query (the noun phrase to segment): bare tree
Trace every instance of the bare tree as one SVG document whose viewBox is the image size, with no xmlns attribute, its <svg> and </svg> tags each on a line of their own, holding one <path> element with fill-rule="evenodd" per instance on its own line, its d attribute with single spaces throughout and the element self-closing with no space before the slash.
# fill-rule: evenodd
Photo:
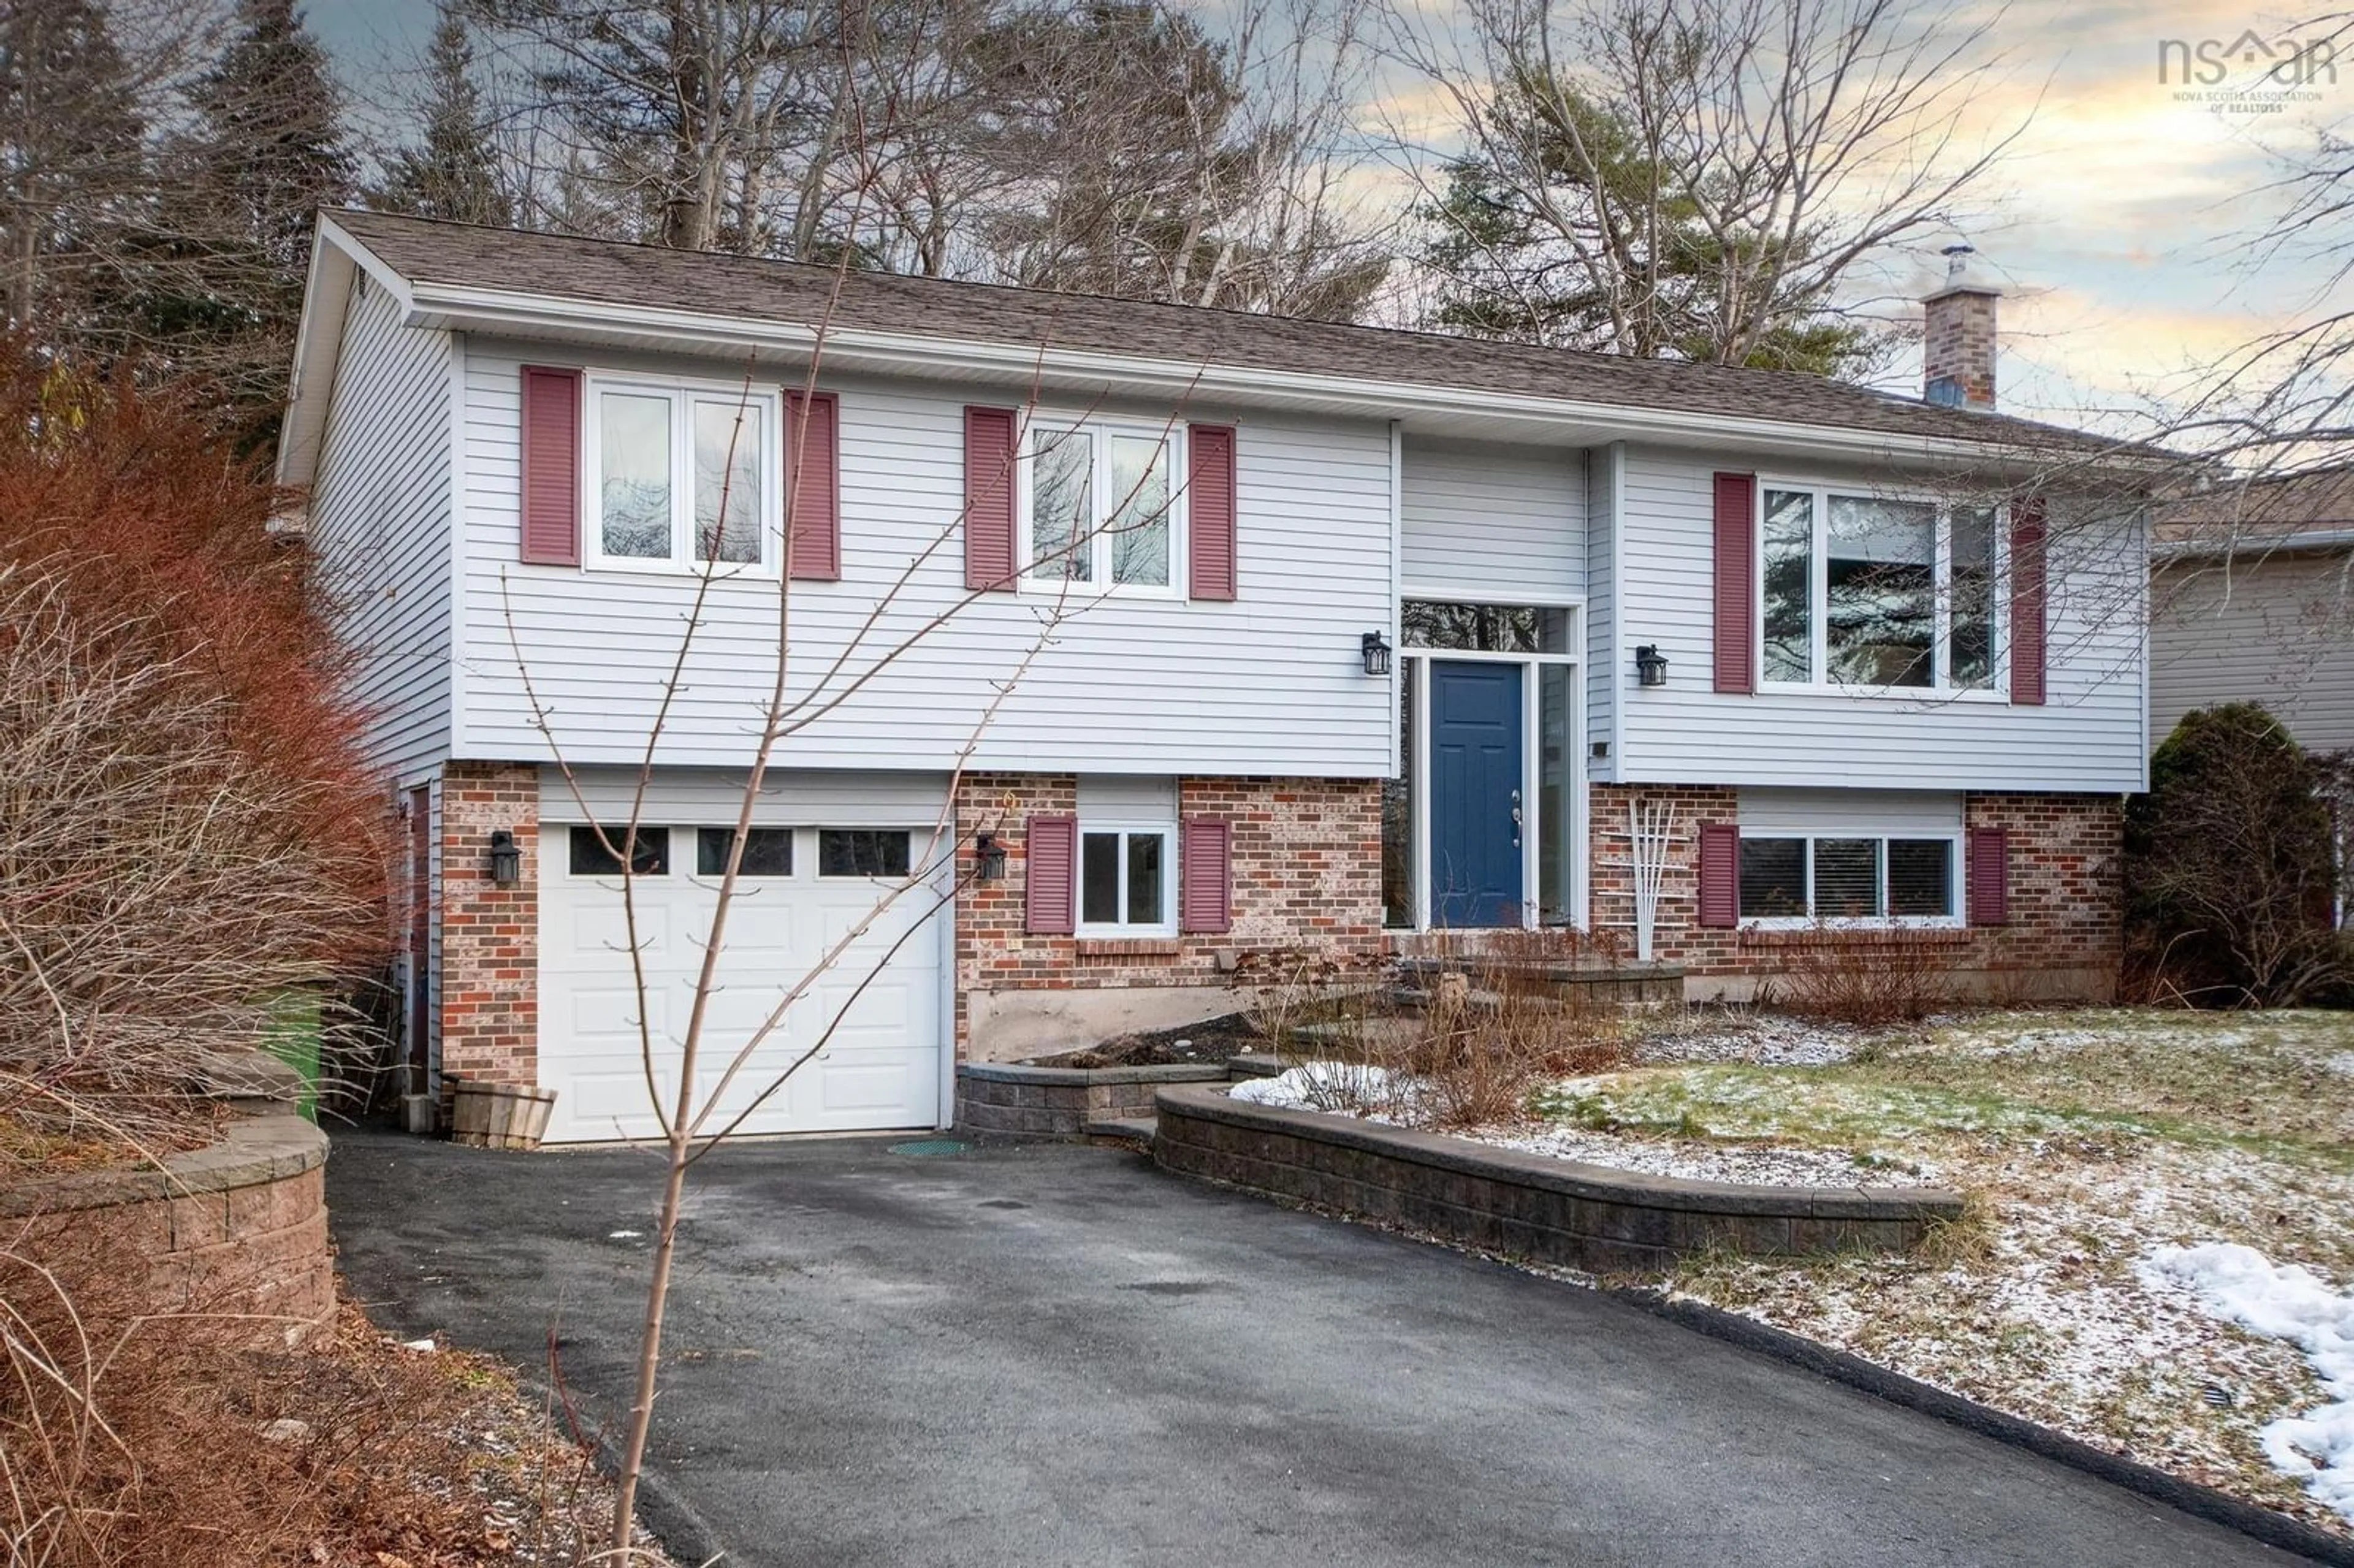
<svg viewBox="0 0 2354 1568">
<path fill-rule="evenodd" d="M 1853 293 L 1893 252 L 1950 229 L 1977 199 L 2023 123 L 1974 137 L 1968 111 L 2001 67 L 1989 44 L 1999 19 L 1946 4 L 1925 11 L 1889 0 L 1473 0 L 1444 22 L 1403 4 L 1391 10 L 1388 49 L 1431 82 L 1462 145 L 1450 159 L 1437 159 L 1403 126 L 1396 134 L 1425 179 L 1441 325 L 1642 356 L 1831 371 L 1870 362 L 1873 334 L 1852 318 Z M 1434 161 L 1447 171 L 1444 187 L 1427 178 Z"/>
<path fill-rule="evenodd" d="M 1357 316 L 1387 271 L 1388 252 L 1348 194 L 1345 176 L 1356 159 L 1351 115 L 1363 83 L 1362 0 L 1308 0 L 1288 6 L 1252 0 L 1227 15 L 1223 33 L 1188 14 L 1142 1 L 1072 12 L 1047 5 L 1011 13 L 977 41 L 982 158 L 998 172 L 1001 196 L 986 220 L 991 265 L 1007 281 L 1124 297 L 1345 319 Z"/>
<path fill-rule="evenodd" d="M 156 234 L 156 190 L 152 161 L 154 134 L 173 114 L 186 79 L 213 32 L 207 12 L 152 0 L 47 0 L 0 6 L 0 246 L 5 246 L 0 297 L 9 325 L 59 351 L 120 354 L 138 342 L 133 281 Z"/>
</svg>

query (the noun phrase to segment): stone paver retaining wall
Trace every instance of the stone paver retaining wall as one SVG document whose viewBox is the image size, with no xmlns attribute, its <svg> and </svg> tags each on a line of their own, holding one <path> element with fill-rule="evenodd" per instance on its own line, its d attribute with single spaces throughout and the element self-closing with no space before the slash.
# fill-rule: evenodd
<svg viewBox="0 0 2354 1568">
<path fill-rule="evenodd" d="M 1939 1188 L 1817 1189 L 1703 1182 L 1611 1170 L 1327 1114 L 1274 1108 L 1233 1100 L 1216 1088 L 1176 1085 L 1159 1091 L 1153 1159 L 1166 1169 L 1365 1219 L 1394 1224 L 1482 1250 L 1599 1273 L 1659 1270 L 1681 1256 L 1715 1246 L 1757 1256 L 1849 1250 L 1901 1251 L 1919 1244 L 1932 1224 L 1959 1217 L 1961 1195 Z"/>
<path fill-rule="evenodd" d="M 1155 1092 L 1171 1084 L 1225 1083 L 1229 1071 L 1221 1064 L 1179 1065 L 1104 1069 L 1081 1069 L 968 1063 L 958 1066 L 956 1125 L 978 1132 L 999 1132 L 1073 1139 L 1084 1138 L 1091 1123 L 1153 1116 Z"/>
<path fill-rule="evenodd" d="M 328 1138 L 286 1106 L 228 1120 L 218 1142 L 167 1159 L 162 1170 L 90 1172 L 29 1182 L 0 1192 L 0 1229 L 24 1228 L 23 1248 L 35 1258 L 119 1247 L 148 1263 L 154 1310 L 253 1315 L 256 1343 L 293 1344 L 327 1319 L 334 1308 L 334 1283 L 323 1185 Z"/>
</svg>

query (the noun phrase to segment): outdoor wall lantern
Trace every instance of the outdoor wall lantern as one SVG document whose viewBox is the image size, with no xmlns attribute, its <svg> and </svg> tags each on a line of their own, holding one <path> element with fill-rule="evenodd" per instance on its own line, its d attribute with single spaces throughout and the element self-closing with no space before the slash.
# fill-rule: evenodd
<svg viewBox="0 0 2354 1568">
<path fill-rule="evenodd" d="M 1639 684 L 1644 687 L 1661 687 L 1666 684 L 1669 662 L 1659 651 L 1656 645 L 1639 645 L 1635 652 L 1635 660 L 1638 674 Z"/>
<path fill-rule="evenodd" d="M 981 832 L 976 835 L 974 854 L 979 880 L 986 882 L 1001 881 L 1004 875 L 1007 852 L 993 832 Z"/>
<path fill-rule="evenodd" d="M 1385 677 L 1392 672 L 1392 649 L 1382 631 L 1369 630 L 1363 633 L 1361 640 L 1361 655 L 1363 671 L 1368 676 Z"/>
<path fill-rule="evenodd" d="M 521 863 L 520 849 L 512 832 L 507 830 L 493 830 L 491 835 L 489 857 L 493 881 L 500 888 L 514 887 L 520 880 Z"/>
</svg>

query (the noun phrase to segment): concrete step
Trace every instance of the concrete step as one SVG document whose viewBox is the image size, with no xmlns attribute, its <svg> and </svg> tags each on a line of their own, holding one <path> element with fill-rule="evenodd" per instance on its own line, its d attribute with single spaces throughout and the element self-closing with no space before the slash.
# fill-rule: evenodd
<svg viewBox="0 0 2354 1568">
<path fill-rule="evenodd" d="M 1140 1117 L 1103 1118 L 1087 1122 L 1084 1129 L 1089 1138 L 1110 1139 L 1150 1145 L 1155 1137 L 1157 1127 L 1157 1117 L 1144 1116 Z"/>
</svg>

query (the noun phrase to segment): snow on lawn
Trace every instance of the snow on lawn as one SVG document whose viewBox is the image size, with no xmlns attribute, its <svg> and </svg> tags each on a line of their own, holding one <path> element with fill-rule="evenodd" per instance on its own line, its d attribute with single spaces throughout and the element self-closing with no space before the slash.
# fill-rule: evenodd
<svg viewBox="0 0 2354 1568">
<path fill-rule="evenodd" d="M 1482 1129 L 1471 1135 L 1479 1141 L 1515 1150 L 1649 1174 L 1698 1181 L 1789 1186 L 1849 1188 L 1930 1184 L 1923 1171 L 1866 1157 L 1800 1148 L 1732 1144 L 1707 1146 L 1678 1141 L 1640 1139 L 1554 1126 L 1535 1133 L 1521 1129 Z"/>
<path fill-rule="evenodd" d="M 2193 1292 L 2212 1312 L 2260 1336 L 2290 1342 L 2304 1351 L 2331 1399 L 2318 1408 L 2273 1420 L 2260 1433 L 2264 1450 L 2275 1468 L 2305 1481 L 2315 1497 L 2354 1521 L 2354 1292 L 2337 1292 L 2305 1266 L 2276 1265 L 2253 1247 L 2230 1243 L 2209 1243 L 2199 1245 L 2160 1247 L 2140 1268 L 2144 1277 L 2160 1289 L 2171 1285 Z"/>
<path fill-rule="evenodd" d="M 1971 1197 L 1972 1214 L 1912 1257 L 1829 1257 L 1797 1266 L 1723 1257 L 1691 1259 L 1668 1280 L 1672 1291 L 1755 1317 L 2232 1494 L 2341 1531 L 2354 1482 L 2354 1307 L 2320 1282 L 2354 1280 L 2354 1099 L 2334 1061 L 2354 1051 L 2354 1015 L 2209 1015 L 2104 1011 L 1975 1016 L 1881 1035 L 1842 1063 L 1810 1068 L 1765 1068 L 1749 1060 L 1649 1066 L 1559 1085 L 1543 1102 L 1560 1126 L 1634 1144 L 1675 1140 L 1701 1150 L 1764 1140 L 1909 1160 Z M 2184 1277 L 2143 1266 L 2215 1243 L 2246 1249 L 2244 1281 L 2268 1281 L 2265 1309 L 2217 1304 Z M 2287 1298 L 2290 1267 L 2305 1269 L 2300 1315 L 2265 1316 Z M 2273 1461 L 2300 1450 L 2309 1457 L 2293 1478 Z M 2334 1323 L 2335 1361 L 2311 1351 Z"/>
</svg>

